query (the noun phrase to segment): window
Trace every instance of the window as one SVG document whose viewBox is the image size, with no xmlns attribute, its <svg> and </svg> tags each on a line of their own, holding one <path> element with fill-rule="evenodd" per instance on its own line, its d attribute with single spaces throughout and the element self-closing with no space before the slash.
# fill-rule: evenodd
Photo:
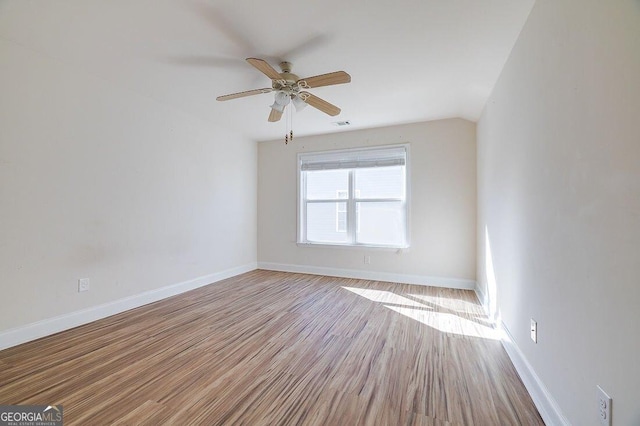
<svg viewBox="0 0 640 426">
<path fill-rule="evenodd" d="M 408 247 L 407 230 L 407 145 L 402 145 L 361 149 L 299 154 L 299 219 L 298 242 L 305 244 L 318 244 L 393 247 Z"/>
</svg>

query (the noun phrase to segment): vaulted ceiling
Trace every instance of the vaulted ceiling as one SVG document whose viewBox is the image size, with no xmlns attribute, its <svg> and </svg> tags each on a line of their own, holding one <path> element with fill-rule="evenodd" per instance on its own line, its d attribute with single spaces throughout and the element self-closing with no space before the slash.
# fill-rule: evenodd
<svg viewBox="0 0 640 426">
<path fill-rule="evenodd" d="M 285 122 L 267 123 L 273 94 L 265 94 L 224 102 L 215 101 L 217 95 L 270 86 L 270 81 L 244 61 L 246 57 L 265 58 L 277 69 L 279 60 L 293 62 L 293 73 L 304 77 L 345 69 L 353 77 L 350 84 L 312 89 L 313 93 L 342 108 L 340 116 L 330 117 L 311 107 L 293 115 L 293 126 L 297 136 L 454 117 L 477 120 L 533 4 L 533 0 L 401 0 L 393 2 L 378 0 L 271 1 L 139 0 L 5 0 L 0 3 L 0 38 L 39 52 L 67 67 L 94 75 L 142 96 L 149 97 L 208 122 L 228 127 L 254 140 L 278 139 L 284 135 Z M 349 127 L 337 127 L 332 123 L 346 120 L 352 123 Z"/>
</svg>

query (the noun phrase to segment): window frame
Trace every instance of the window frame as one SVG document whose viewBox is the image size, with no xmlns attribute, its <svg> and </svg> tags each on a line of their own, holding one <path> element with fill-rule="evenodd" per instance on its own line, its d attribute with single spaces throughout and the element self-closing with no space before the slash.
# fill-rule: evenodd
<svg viewBox="0 0 640 426">
<path fill-rule="evenodd" d="M 364 248 L 390 250 L 401 250 L 410 248 L 411 222 L 411 188 L 410 143 L 370 146 L 336 150 L 298 152 L 297 157 L 297 206 L 296 210 L 297 223 L 296 242 L 298 246 L 307 247 L 358 248 Z M 306 239 L 305 221 L 307 213 L 306 184 L 301 166 L 303 157 L 314 154 L 318 155 L 340 153 L 351 154 L 358 151 L 378 150 L 387 148 L 405 148 L 405 193 L 404 202 L 405 224 L 405 239 L 404 244 L 394 245 L 363 243 L 356 242 L 355 227 L 350 222 L 354 220 L 356 215 L 347 213 L 347 231 L 350 235 L 348 243 L 330 242 L 311 242 Z M 347 203 L 347 211 L 356 212 L 356 205 L 360 202 L 373 202 L 398 201 L 398 199 L 378 198 L 374 199 L 368 198 L 351 197 L 343 200 Z M 342 169 L 349 170 L 349 192 L 355 193 L 354 168 Z M 312 202 L 327 202 L 330 200 L 312 200 Z M 341 200 L 337 198 L 334 202 Z"/>
<path fill-rule="evenodd" d="M 337 202 L 336 211 L 336 232 L 348 232 L 348 225 L 347 221 L 349 216 L 348 214 L 349 190 L 337 190 L 336 199 L 339 200 L 344 200 L 344 202 L 340 201 Z M 360 232 L 360 210 L 357 204 L 357 199 L 359 198 L 360 190 L 355 190 L 356 205 L 355 208 L 356 232 Z M 340 224 L 340 212 L 345 214 L 345 229 L 341 230 L 339 226 Z M 343 211 L 339 209 L 339 204 L 343 203 L 345 204 L 345 210 Z M 339 193 L 346 192 L 346 197 L 344 198 L 340 197 Z"/>
</svg>

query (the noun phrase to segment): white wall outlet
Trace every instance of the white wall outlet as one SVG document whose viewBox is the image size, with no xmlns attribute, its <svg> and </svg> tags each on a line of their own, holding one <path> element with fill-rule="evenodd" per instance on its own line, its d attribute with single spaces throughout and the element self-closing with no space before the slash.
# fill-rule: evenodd
<svg viewBox="0 0 640 426">
<path fill-rule="evenodd" d="M 530 336 L 534 343 L 537 343 L 537 320 L 536 322 L 533 318 L 531 319 Z"/>
<path fill-rule="evenodd" d="M 84 292 L 89 290 L 90 286 L 90 282 L 89 278 L 78 279 L 78 292 Z"/>
<path fill-rule="evenodd" d="M 367 265 L 371 264 L 371 256 L 367 255 L 365 255 L 364 258 L 364 264 L 368 264 Z"/>
<path fill-rule="evenodd" d="M 598 410 L 600 422 L 601 426 L 612 426 L 611 414 L 612 416 L 612 408 L 611 406 L 612 402 L 612 398 L 607 395 L 602 388 L 598 384 L 597 388 L 598 392 Z"/>
</svg>

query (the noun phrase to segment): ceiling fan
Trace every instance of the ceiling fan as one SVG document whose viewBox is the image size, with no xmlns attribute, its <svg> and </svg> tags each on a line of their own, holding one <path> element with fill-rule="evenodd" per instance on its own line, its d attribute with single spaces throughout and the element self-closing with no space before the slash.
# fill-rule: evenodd
<svg viewBox="0 0 640 426">
<path fill-rule="evenodd" d="M 257 58 L 249 58 L 245 60 L 272 80 L 272 86 L 268 88 L 257 89 L 220 96 L 216 98 L 219 102 L 238 98 L 266 93 L 275 92 L 275 100 L 271 107 L 271 111 L 268 118 L 268 122 L 276 122 L 280 120 L 287 105 L 292 102 L 298 110 L 304 107 L 308 104 L 331 116 L 337 115 L 342 111 L 338 107 L 306 91 L 311 88 L 347 83 L 351 82 L 351 76 L 343 71 L 338 71 L 306 78 L 300 78 L 296 75 L 291 73 L 291 62 L 280 62 L 281 72 L 276 71 L 268 62 Z"/>
</svg>

